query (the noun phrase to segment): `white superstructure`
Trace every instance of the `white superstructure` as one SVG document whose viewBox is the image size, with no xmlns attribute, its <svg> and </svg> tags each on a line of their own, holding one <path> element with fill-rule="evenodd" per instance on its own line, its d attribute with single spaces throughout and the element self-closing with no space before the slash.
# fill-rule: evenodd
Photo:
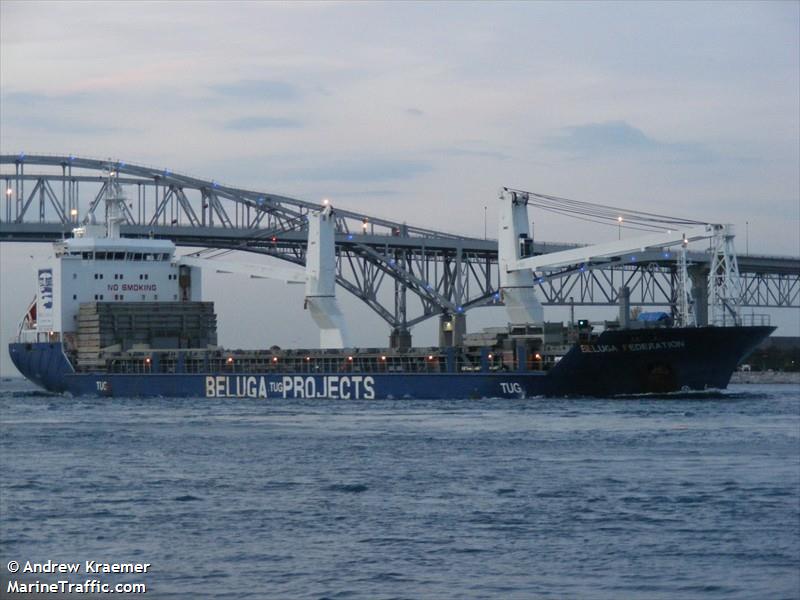
<svg viewBox="0 0 800 600">
<path fill-rule="evenodd" d="M 106 199 L 106 211 L 107 221 L 105 225 L 86 224 L 73 230 L 74 237 L 54 244 L 54 255 L 36 269 L 37 282 L 35 310 L 30 310 L 20 333 L 22 341 L 43 341 L 66 337 L 77 331 L 80 304 L 90 302 L 146 302 L 199 301 L 201 291 L 200 269 L 179 265 L 175 256 L 175 245 L 167 240 L 120 238 L 117 202 L 124 201 L 116 185 L 110 185 L 111 192 Z"/>
</svg>

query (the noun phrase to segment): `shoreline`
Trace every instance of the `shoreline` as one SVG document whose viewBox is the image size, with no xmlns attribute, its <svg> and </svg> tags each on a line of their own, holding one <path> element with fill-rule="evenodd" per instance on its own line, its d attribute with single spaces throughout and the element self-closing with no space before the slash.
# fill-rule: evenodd
<svg viewBox="0 0 800 600">
<path fill-rule="evenodd" d="M 789 384 L 800 385 L 800 372 L 753 371 L 748 372 L 744 371 L 735 371 L 732 376 L 730 382 L 732 384 Z"/>
</svg>

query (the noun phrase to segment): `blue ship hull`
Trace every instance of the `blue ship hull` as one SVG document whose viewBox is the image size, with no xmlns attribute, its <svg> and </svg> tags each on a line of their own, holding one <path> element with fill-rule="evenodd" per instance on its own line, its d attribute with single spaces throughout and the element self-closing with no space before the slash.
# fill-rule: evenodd
<svg viewBox="0 0 800 600">
<path fill-rule="evenodd" d="M 59 343 L 11 343 L 9 349 L 12 361 L 26 378 L 51 392 L 122 397 L 161 396 L 170 397 L 247 398 L 330 398 L 353 399 L 416 398 L 445 399 L 490 397 L 579 396 L 603 397 L 725 388 L 738 363 L 775 329 L 771 327 L 704 327 L 700 328 L 661 328 L 606 331 L 590 342 L 576 345 L 549 371 L 501 371 L 414 373 L 353 372 L 349 373 L 239 373 L 232 371 L 207 373 L 139 373 L 76 372 Z"/>
</svg>

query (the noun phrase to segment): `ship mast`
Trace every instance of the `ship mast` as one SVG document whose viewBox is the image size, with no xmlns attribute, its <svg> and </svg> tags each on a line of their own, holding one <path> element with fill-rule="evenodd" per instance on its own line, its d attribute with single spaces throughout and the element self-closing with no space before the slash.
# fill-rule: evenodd
<svg viewBox="0 0 800 600">
<path fill-rule="evenodd" d="M 110 170 L 106 183 L 105 202 L 106 237 L 110 239 L 116 239 L 120 238 L 120 224 L 126 221 L 124 214 L 125 203 L 126 201 L 121 187 L 118 181 L 118 175 L 116 171 Z"/>
</svg>

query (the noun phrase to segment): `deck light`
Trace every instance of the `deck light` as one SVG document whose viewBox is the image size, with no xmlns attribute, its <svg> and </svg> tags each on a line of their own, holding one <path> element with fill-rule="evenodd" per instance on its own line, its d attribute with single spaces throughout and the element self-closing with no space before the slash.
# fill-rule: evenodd
<svg viewBox="0 0 800 600">
<path fill-rule="evenodd" d="M 70 215 L 71 217 L 75 217 L 78 215 L 78 211 L 76 208 L 72 208 L 71 210 L 70 208 Z"/>
<path fill-rule="evenodd" d="M 331 201 L 327 198 L 324 198 L 322 201 L 322 202 L 324 206 L 328 206 L 330 202 Z"/>
<path fill-rule="evenodd" d="M 386 361 L 387 359 L 388 358 L 384 355 L 383 355 L 380 357 L 381 361 Z"/>
<path fill-rule="evenodd" d="M 493 358 L 493 354 L 489 353 L 487 358 L 490 360 L 494 359 Z"/>
<path fill-rule="evenodd" d="M 540 353 L 536 353 L 534 357 L 535 357 L 536 360 L 541 360 L 542 357 Z"/>
<path fill-rule="evenodd" d="M 5 192 L 7 196 L 11 196 L 13 193 L 13 189 L 10 187 L 8 187 Z"/>
<path fill-rule="evenodd" d="M 434 356 L 432 355 L 428 355 L 428 360 L 433 360 L 434 358 Z"/>
<path fill-rule="evenodd" d="M 234 358 L 229 356 L 226 361 L 229 364 L 233 364 L 234 360 Z"/>
<path fill-rule="evenodd" d="M 274 363 L 278 362 L 278 357 L 276 356 L 272 358 L 272 362 Z"/>
<path fill-rule="evenodd" d="M 311 360 L 310 357 L 307 356 L 305 359 L 306 361 L 310 361 Z"/>
<path fill-rule="evenodd" d="M 351 361 L 349 362 L 353 361 L 353 357 L 352 356 L 348 356 L 348 361 Z"/>
</svg>

